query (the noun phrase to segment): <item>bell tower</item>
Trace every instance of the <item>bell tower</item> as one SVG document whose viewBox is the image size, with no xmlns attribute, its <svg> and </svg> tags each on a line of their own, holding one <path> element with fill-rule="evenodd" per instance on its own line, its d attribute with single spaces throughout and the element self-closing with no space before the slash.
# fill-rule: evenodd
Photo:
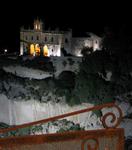
<svg viewBox="0 0 132 150">
<path fill-rule="evenodd" d="M 40 33 L 43 29 L 43 24 L 41 20 L 37 19 L 35 20 L 34 21 L 34 30 L 36 31 L 40 31 Z"/>
</svg>

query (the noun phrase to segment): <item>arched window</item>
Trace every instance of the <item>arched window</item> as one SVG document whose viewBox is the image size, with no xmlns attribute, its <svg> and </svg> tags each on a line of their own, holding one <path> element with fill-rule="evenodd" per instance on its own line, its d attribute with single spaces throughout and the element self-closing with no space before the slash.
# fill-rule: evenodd
<svg viewBox="0 0 132 150">
<path fill-rule="evenodd" d="M 31 44 L 30 47 L 30 55 L 34 55 L 35 51 L 34 44 Z"/>
<path fill-rule="evenodd" d="M 68 43 L 68 39 L 66 37 L 65 39 L 65 43 Z"/>
<path fill-rule="evenodd" d="M 40 55 L 40 48 L 38 43 L 37 45 L 36 43 L 35 48 L 36 55 Z"/>
<path fill-rule="evenodd" d="M 46 44 L 43 48 L 43 54 L 44 56 L 48 56 L 48 48 Z"/>
<path fill-rule="evenodd" d="M 31 38 L 32 42 L 34 38 L 33 39 L 33 35 Z"/>
<path fill-rule="evenodd" d="M 36 31 L 38 27 L 36 23 L 35 27 Z"/>
</svg>

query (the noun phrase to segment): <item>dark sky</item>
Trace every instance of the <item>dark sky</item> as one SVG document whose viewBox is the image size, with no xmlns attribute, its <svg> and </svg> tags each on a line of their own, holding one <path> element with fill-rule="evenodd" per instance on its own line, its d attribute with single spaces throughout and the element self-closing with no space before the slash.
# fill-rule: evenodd
<svg viewBox="0 0 132 150">
<path fill-rule="evenodd" d="M 89 1 L 85 1 L 85 3 L 81 0 L 77 2 L 75 0 L 75 5 L 73 5 L 71 0 L 69 1 L 61 0 L 61 2 L 57 1 L 46 1 L 40 0 L 28 2 L 23 0 L 24 1 L 12 2 L 14 1 L 2 3 L 1 5 L 0 14 L 0 50 L 3 50 L 5 48 L 9 49 L 11 51 L 19 51 L 19 31 L 20 27 L 24 25 L 25 26 L 31 25 L 33 21 L 37 16 L 43 20 L 45 24 L 46 27 L 50 26 L 53 28 L 59 26 L 57 27 L 63 28 L 67 27 L 72 28 L 75 33 L 78 31 L 82 31 L 93 32 L 98 34 L 102 33 L 105 26 L 112 26 L 112 27 L 117 29 L 123 24 L 125 24 L 130 28 L 132 24 L 130 23 L 132 20 L 132 15 L 131 8 L 128 7 L 132 5 L 121 2 L 119 4 L 111 1 L 109 2 L 108 0 L 104 3 L 100 3 L 100 1 L 94 1 L 96 0 Z"/>
</svg>

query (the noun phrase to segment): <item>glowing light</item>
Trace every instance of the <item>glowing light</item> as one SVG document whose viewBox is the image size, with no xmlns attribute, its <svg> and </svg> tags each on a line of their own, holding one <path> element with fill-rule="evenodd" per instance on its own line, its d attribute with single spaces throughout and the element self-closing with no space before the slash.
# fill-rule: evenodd
<svg viewBox="0 0 132 150">
<path fill-rule="evenodd" d="M 36 55 L 40 55 L 40 48 L 38 43 L 37 45 L 36 43 L 35 48 Z"/>
<path fill-rule="evenodd" d="M 4 52 L 7 53 L 7 49 L 5 49 Z"/>
<path fill-rule="evenodd" d="M 34 55 L 35 51 L 34 44 L 31 44 L 30 47 L 30 54 L 33 55 Z"/>
<path fill-rule="evenodd" d="M 44 56 L 48 56 L 48 48 L 46 44 L 43 49 L 43 54 Z"/>
<path fill-rule="evenodd" d="M 98 41 L 96 41 L 93 46 L 93 50 L 96 51 L 98 48 L 99 50 L 99 44 L 96 42 Z"/>
<path fill-rule="evenodd" d="M 20 56 L 23 55 L 23 45 L 21 43 L 20 50 Z"/>
<path fill-rule="evenodd" d="M 37 29 L 37 23 L 35 26 L 35 29 Z"/>
</svg>

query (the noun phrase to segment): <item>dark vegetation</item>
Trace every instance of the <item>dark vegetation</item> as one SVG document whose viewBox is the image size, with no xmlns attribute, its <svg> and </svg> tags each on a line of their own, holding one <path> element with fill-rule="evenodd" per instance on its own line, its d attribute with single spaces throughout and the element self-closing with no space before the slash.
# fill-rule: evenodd
<svg viewBox="0 0 132 150">
<path fill-rule="evenodd" d="M 73 86 L 68 87 L 66 82 L 69 82 L 69 76 L 65 77 L 65 80 L 63 81 L 63 85 L 67 85 L 62 87 L 61 88 L 61 92 L 63 88 L 64 89 L 64 93 L 63 93 L 66 97 L 68 104 L 72 105 L 79 104 L 83 102 L 88 102 L 96 104 L 105 103 L 110 102 L 116 100 L 117 96 L 121 96 L 126 95 L 125 100 L 128 100 L 132 105 L 132 93 L 131 95 L 132 87 L 132 36 L 130 35 L 128 30 L 123 26 L 123 27 L 116 31 L 117 32 L 114 31 L 110 28 L 105 28 L 105 31 L 103 36 L 102 45 L 102 51 L 99 51 L 93 52 L 92 48 L 89 48 L 85 47 L 82 49 L 83 59 L 82 63 L 80 65 L 80 70 L 78 74 L 74 77 L 71 76 L 71 80 L 75 81 L 76 82 L 72 82 Z M 110 80 L 107 80 L 107 75 L 108 71 L 112 73 Z"/>
<path fill-rule="evenodd" d="M 21 136 L 37 134 L 38 132 L 42 134 L 46 133 L 44 132 L 48 133 L 50 132 L 49 127 L 52 126 L 56 127 L 58 128 L 56 132 L 58 133 L 63 132 L 69 131 L 84 130 L 84 128 L 81 128 L 79 124 L 75 124 L 75 123 L 66 119 L 61 119 L 63 120 L 59 120 L 43 124 L 40 124 L 24 128 L 20 129 L 19 129 L 12 131 L 2 134 L 0 134 L 0 138 L 12 136 Z M 9 125 L 8 125 L 4 123 L 0 122 L 0 129 L 8 128 L 10 127 L 14 127 Z"/>
</svg>

